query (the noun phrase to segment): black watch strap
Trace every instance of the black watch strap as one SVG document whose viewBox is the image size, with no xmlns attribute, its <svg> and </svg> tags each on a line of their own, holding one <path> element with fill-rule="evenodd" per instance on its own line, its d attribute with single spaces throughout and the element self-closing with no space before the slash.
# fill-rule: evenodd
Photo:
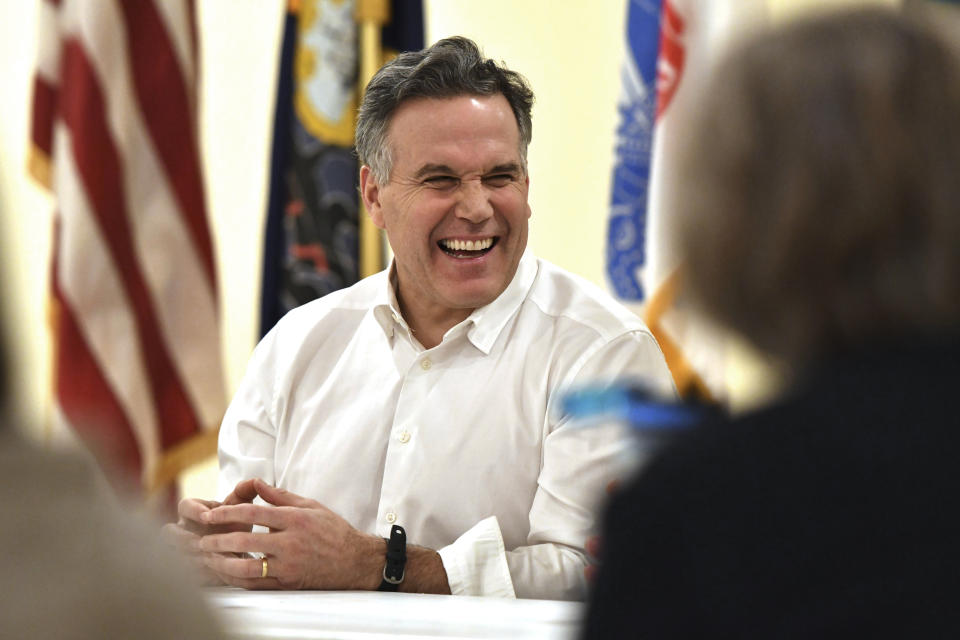
<svg viewBox="0 0 960 640">
<path fill-rule="evenodd" d="M 380 591 L 397 591 L 399 586 L 403 581 L 405 573 L 406 555 L 406 535 L 402 526 L 392 525 L 390 537 L 387 542 L 386 561 L 383 571 L 382 581 L 378 589 Z"/>
</svg>

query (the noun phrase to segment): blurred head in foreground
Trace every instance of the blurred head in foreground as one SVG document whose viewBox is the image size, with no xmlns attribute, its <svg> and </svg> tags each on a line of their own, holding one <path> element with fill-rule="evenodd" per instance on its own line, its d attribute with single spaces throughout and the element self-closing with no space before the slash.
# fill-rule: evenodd
<svg viewBox="0 0 960 640">
<path fill-rule="evenodd" d="M 0 547 L 8 551 L 0 577 L 0 637 L 60 639 L 97 638 L 135 638 L 149 640 L 169 640 L 183 638 L 222 638 L 218 623 L 197 590 L 184 583 L 184 575 L 192 575 L 181 558 L 159 544 L 159 525 L 121 508 L 105 490 L 105 482 L 87 459 L 41 449 L 26 441 L 14 426 L 7 384 L 16 374 L 5 357 L 6 335 L 0 321 L 0 502 L 4 507 L 4 521 L 0 529 Z"/>
<path fill-rule="evenodd" d="M 960 66 L 955 52 L 918 21 L 878 8 L 800 22 L 754 41 L 727 57 L 703 92 L 683 164 L 683 185 L 695 185 L 680 195 L 678 240 L 688 259 L 688 286 L 708 314 L 790 365 L 801 367 L 821 358 L 910 336 L 955 332 L 960 322 Z"/>
</svg>

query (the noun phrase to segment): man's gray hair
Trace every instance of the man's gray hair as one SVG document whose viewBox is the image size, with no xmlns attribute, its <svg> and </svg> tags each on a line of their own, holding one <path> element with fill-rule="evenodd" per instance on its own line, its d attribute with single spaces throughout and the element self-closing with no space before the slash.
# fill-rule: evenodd
<svg viewBox="0 0 960 640">
<path fill-rule="evenodd" d="M 361 163 L 369 166 L 377 182 L 384 185 L 389 179 L 393 162 L 387 139 L 387 132 L 392 115 L 404 101 L 419 98 L 445 99 L 466 95 L 483 96 L 503 95 L 513 111 L 519 130 L 521 160 L 525 171 L 527 148 L 532 138 L 531 111 L 534 95 L 526 80 L 518 73 L 483 57 L 479 47 L 472 41 L 462 36 L 444 39 L 421 51 L 404 53 L 382 67 L 374 76 L 367 87 L 359 112 L 356 130 L 356 149 Z"/>
</svg>

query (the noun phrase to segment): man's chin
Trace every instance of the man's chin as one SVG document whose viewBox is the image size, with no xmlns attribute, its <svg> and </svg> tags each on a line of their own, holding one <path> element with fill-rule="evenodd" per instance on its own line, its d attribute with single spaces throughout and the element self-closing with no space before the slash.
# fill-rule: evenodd
<svg viewBox="0 0 960 640">
<path fill-rule="evenodd" d="M 455 291 L 451 291 L 447 298 L 451 302 L 451 307 L 463 309 L 474 309 L 482 307 L 494 301 L 506 287 L 491 285 L 487 286 L 468 286 L 460 287 Z"/>
</svg>

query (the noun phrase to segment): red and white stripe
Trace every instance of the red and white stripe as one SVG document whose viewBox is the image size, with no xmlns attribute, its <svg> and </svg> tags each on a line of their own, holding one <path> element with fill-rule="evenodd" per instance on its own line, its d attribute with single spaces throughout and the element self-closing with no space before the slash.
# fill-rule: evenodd
<svg viewBox="0 0 960 640">
<path fill-rule="evenodd" d="M 42 0 L 40 43 L 34 95 L 34 151 L 49 158 L 51 185 L 57 200 L 52 290 L 58 312 L 55 324 L 55 398 L 61 418 L 99 450 L 106 463 L 150 484 L 166 451 L 217 425 L 225 406 L 213 250 L 206 214 L 196 126 L 197 45 L 192 0 Z"/>
</svg>

